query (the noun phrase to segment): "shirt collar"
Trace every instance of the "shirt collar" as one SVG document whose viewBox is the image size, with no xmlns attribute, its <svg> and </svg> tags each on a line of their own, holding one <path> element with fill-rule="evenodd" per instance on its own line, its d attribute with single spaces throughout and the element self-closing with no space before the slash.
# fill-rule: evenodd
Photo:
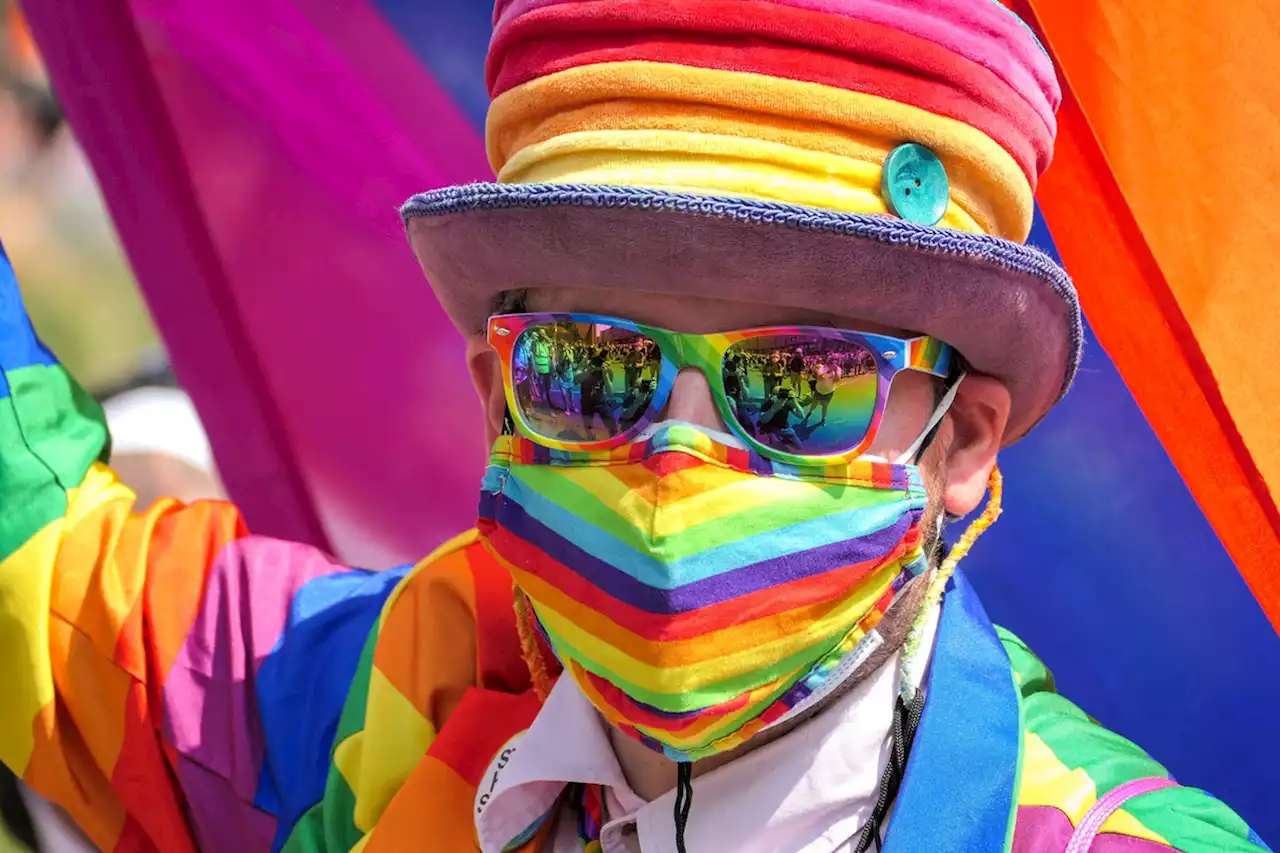
<svg viewBox="0 0 1280 853">
<path fill-rule="evenodd" d="M 899 688 L 900 654 L 893 655 L 881 667 L 823 711 L 784 736 L 694 780 L 694 799 L 686 834 L 688 849 L 731 849 L 739 851 L 788 849 L 810 853 L 832 850 L 857 833 L 873 806 L 887 756 L 894 700 Z M 477 833 L 483 853 L 497 853 L 534 828 L 550 813 L 567 783 L 602 784 L 627 814 L 633 814 L 645 853 L 674 853 L 674 790 L 647 804 L 631 790 L 615 757 L 605 724 L 571 678 L 559 678 L 531 727 L 503 750 L 504 766 L 491 768 L 485 778 L 495 779 L 484 802 L 477 802 Z"/>
<path fill-rule="evenodd" d="M 477 836 L 483 853 L 497 853 L 538 826 L 552 809 L 565 786 L 570 783 L 599 784 L 614 792 L 621 802 L 638 809 L 644 803 L 631 790 L 614 755 L 604 723 L 571 678 L 563 677 L 558 679 L 530 728 L 510 742 L 500 757 L 506 757 L 501 767 L 497 758 L 484 778 L 493 779 L 486 801 L 477 800 L 476 817 Z"/>
</svg>

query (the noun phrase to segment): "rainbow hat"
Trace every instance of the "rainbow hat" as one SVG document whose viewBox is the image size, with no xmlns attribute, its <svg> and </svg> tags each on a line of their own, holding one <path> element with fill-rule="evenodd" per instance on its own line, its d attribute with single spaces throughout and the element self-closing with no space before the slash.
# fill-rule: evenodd
<svg viewBox="0 0 1280 853">
<path fill-rule="evenodd" d="M 488 153 L 499 182 L 450 187 L 414 196 L 401 210 L 413 249 L 446 311 L 464 335 L 481 331 L 497 292 L 525 287 L 626 288 L 812 308 L 933 335 L 954 345 L 977 370 L 1005 381 L 1014 400 L 1006 441 L 1023 436 L 1068 389 L 1081 357 L 1082 331 L 1078 297 L 1066 273 L 1044 254 L 1023 245 L 1032 223 L 1034 187 L 1051 158 L 1060 92 L 1051 61 L 1027 25 L 997 0 L 498 0 L 486 72 L 492 100 L 486 131 Z"/>
</svg>

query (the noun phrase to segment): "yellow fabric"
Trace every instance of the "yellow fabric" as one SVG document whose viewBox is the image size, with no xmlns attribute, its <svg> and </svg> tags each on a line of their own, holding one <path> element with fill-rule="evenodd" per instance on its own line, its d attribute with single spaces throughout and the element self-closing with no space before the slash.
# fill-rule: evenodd
<svg viewBox="0 0 1280 853">
<path fill-rule="evenodd" d="M 1068 769 L 1038 735 L 1028 731 L 1024 738 L 1024 763 L 1018 801 L 1019 807 L 1044 806 L 1057 808 L 1066 813 L 1074 826 L 1078 826 L 1085 815 L 1097 802 L 1097 788 L 1089 774 L 1082 768 Z M 1101 829 L 1102 833 L 1115 833 L 1149 840 L 1158 844 L 1169 845 L 1169 841 L 1151 830 L 1123 809 L 1117 809 L 1107 820 Z"/>
<path fill-rule="evenodd" d="M 668 130 L 611 130 L 570 133 L 521 149 L 498 174 L 499 181 L 510 183 L 579 183 L 640 186 L 695 193 L 732 196 L 805 205 L 850 213 L 886 215 L 891 213 L 880 193 L 882 163 L 795 148 L 778 143 L 736 137 Z M 975 233 L 984 233 L 984 229 L 952 199 L 939 226 Z"/>
<path fill-rule="evenodd" d="M 952 203 L 966 212 L 989 233 L 1021 242 L 1029 232 L 1033 211 L 1032 189 L 1012 156 L 986 134 L 961 122 L 875 96 L 816 84 L 743 72 L 703 69 L 649 62 L 621 62 L 583 66 L 538 78 L 501 94 L 491 105 L 486 132 L 490 163 L 500 175 L 520 151 L 578 131 L 682 129 L 694 135 L 701 131 L 718 139 L 746 138 L 873 163 L 899 144 L 912 140 L 931 148 L 943 162 L 952 187 Z M 688 125 L 687 112 L 704 117 L 701 127 Z M 549 170 L 538 175 L 539 180 L 560 180 Z M 833 136 L 846 137 L 844 144 L 830 144 Z"/>
<path fill-rule="evenodd" d="M 424 717 L 378 668 L 374 667 L 370 676 L 366 713 L 368 718 L 393 723 L 397 738 L 393 741 L 384 738 L 370 737 L 363 731 L 341 744 L 339 750 L 352 741 L 357 741 L 359 776 L 354 778 L 343 769 L 335 752 L 335 763 L 352 789 L 358 793 L 353 818 L 356 828 L 370 833 L 404 780 L 418 764 L 423 750 L 435 739 L 437 732 L 432 722 Z"/>
<path fill-rule="evenodd" d="M 25 543 L 0 565 L 6 573 L 7 582 L 0 590 L 0 647 L 11 650 L 26 649 L 25 653 L 0 656 L 0 682 L 5 685 L 4 699 L 0 703 L 0 761 L 20 776 L 25 775 L 34 747 L 33 721 L 39 721 L 41 709 L 53 703 L 55 691 L 49 645 L 49 608 L 41 599 L 47 598 L 56 553 L 66 522 L 58 518 Z"/>
</svg>

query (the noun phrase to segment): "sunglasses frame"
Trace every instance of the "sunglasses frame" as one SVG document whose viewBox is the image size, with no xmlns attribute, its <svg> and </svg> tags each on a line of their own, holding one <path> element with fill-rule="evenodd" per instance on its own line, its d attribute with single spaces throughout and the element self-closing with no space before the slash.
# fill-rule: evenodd
<svg viewBox="0 0 1280 853">
<path fill-rule="evenodd" d="M 611 316 L 586 313 L 519 313 L 491 315 L 487 324 L 487 340 L 501 360 L 504 390 L 510 414 L 521 433 L 537 444 L 560 451 L 591 451 L 609 449 L 625 444 L 658 420 L 658 414 L 666 407 L 678 372 L 686 367 L 701 370 L 709 384 L 718 413 L 733 434 L 766 458 L 793 464 L 837 464 L 858 457 L 872 445 L 879 428 L 893 380 L 901 371 L 911 370 L 947 379 L 954 359 L 951 346 L 930 336 L 904 338 L 818 326 L 772 326 L 705 334 L 683 333 Z M 877 392 L 875 408 L 865 436 L 857 445 L 839 453 L 816 455 L 791 453 L 773 448 L 755 438 L 739 423 L 723 384 L 723 364 L 728 348 L 747 339 L 775 335 L 811 334 L 817 337 L 846 341 L 863 346 L 873 355 L 877 368 Z M 596 441 L 564 441 L 540 435 L 527 423 L 516 398 L 514 367 L 516 347 L 521 337 L 533 328 L 560 323 L 590 323 L 625 329 L 647 337 L 656 343 L 661 361 L 656 386 L 648 409 L 632 427 L 614 437 Z"/>
</svg>

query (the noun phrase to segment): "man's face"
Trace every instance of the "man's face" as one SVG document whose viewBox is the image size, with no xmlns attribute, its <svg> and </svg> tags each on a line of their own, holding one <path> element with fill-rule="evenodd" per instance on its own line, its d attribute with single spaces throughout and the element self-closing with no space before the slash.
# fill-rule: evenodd
<svg viewBox="0 0 1280 853">
<path fill-rule="evenodd" d="M 529 289 L 524 306 L 531 312 L 580 312 L 615 316 L 680 332 L 707 333 L 774 325 L 818 325 L 905 337 L 909 332 L 812 310 L 793 309 L 761 304 L 646 293 L 552 289 Z M 975 375 L 966 378 L 935 439 L 920 462 L 930 495 L 930 517 L 944 509 L 956 515 L 967 514 L 979 504 L 997 454 L 1009 409 L 1009 395 L 1001 383 L 988 377 Z M 870 454 L 893 460 L 909 448 L 925 428 L 938 400 L 936 381 L 924 373 L 907 370 L 897 374 Z M 725 432 L 729 431 L 718 414 L 707 378 L 697 369 L 687 368 L 679 372 L 664 416 Z M 468 359 L 475 383 L 484 405 L 490 444 L 500 430 L 505 409 L 499 361 L 481 335 L 469 342 Z"/>
</svg>

